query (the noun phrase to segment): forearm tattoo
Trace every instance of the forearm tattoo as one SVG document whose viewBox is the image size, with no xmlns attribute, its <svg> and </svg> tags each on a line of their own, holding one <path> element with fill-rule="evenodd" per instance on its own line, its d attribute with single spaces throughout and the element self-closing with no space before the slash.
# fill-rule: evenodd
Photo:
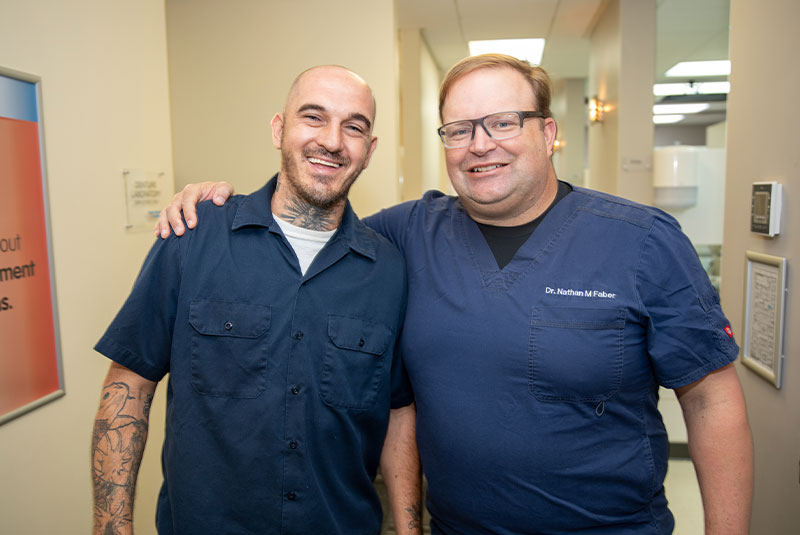
<svg viewBox="0 0 800 535">
<path fill-rule="evenodd" d="M 131 525 L 133 518 L 133 502 L 137 475 L 147 437 L 149 413 L 153 396 L 149 394 L 131 391 L 128 384 L 121 382 L 113 382 L 104 387 L 92 438 L 92 470 L 94 493 L 94 521 L 95 533 L 110 535 L 118 534 Z"/>
<path fill-rule="evenodd" d="M 407 526 L 409 530 L 413 529 L 417 529 L 421 528 L 422 522 L 421 505 L 415 504 L 410 507 L 406 507 L 405 509 L 409 514 L 411 518 Z"/>
</svg>

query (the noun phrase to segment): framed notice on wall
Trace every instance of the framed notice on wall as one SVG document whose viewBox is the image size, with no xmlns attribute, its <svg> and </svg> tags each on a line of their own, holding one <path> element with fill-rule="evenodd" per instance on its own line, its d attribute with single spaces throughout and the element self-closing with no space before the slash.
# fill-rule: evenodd
<svg viewBox="0 0 800 535">
<path fill-rule="evenodd" d="M 39 78 L 0 67 L 0 183 L 2 190 L 0 197 L 0 425 L 64 394 L 60 355 L 49 226 L 41 106 L 41 83 Z"/>
<path fill-rule="evenodd" d="M 743 357 L 742 363 L 771 383 L 777 388 L 781 388 L 781 378 L 783 359 L 784 306 L 786 287 L 786 259 L 746 250 L 747 266 L 745 316 L 745 333 Z"/>
</svg>

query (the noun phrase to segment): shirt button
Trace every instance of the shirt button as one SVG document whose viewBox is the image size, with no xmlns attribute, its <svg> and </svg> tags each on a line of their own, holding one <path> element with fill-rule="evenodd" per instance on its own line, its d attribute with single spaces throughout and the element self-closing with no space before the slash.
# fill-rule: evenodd
<svg viewBox="0 0 800 535">
<path fill-rule="evenodd" d="M 287 499 L 290 501 L 295 501 L 297 498 L 296 494 L 293 492 L 289 492 L 287 495 Z"/>
<path fill-rule="evenodd" d="M 300 390 L 298 386 L 295 385 L 291 387 L 291 393 L 294 395 L 298 395 Z"/>
<path fill-rule="evenodd" d="M 365 341 L 362 337 L 359 341 L 359 347 L 364 347 L 365 343 Z"/>
<path fill-rule="evenodd" d="M 230 331 L 232 329 L 233 325 L 230 321 L 226 321 L 228 322 L 225 322 L 224 327 L 226 331 Z"/>
<path fill-rule="evenodd" d="M 302 331 L 298 331 L 295 333 L 295 337 L 298 341 L 302 339 L 304 335 Z"/>
<path fill-rule="evenodd" d="M 289 443 L 290 448 L 294 450 L 295 448 L 296 450 L 298 446 L 298 442 L 293 440 Z"/>
</svg>

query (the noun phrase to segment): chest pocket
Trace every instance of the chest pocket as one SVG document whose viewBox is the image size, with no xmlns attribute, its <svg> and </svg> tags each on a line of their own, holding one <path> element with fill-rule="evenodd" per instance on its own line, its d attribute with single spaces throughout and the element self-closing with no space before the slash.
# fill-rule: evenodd
<svg viewBox="0 0 800 535">
<path fill-rule="evenodd" d="M 203 395 L 239 398 L 255 398 L 265 390 L 268 353 L 267 348 L 267 335 L 271 321 L 271 308 L 263 305 L 202 299 L 195 299 L 190 303 L 189 322 L 193 329 L 191 340 L 192 347 L 191 382 L 196 391 Z"/>
<path fill-rule="evenodd" d="M 351 317 L 328 315 L 328 341 L 320 381 L 320 396 L 327 405 L 338 408 L 357 410 L 368 410 L 375 402 L 376 396 L 384 374 L 388 372 L 385 355 L 394 339 L 390 328 L 383 324 Z"/>
<path fill-rule="evenodd" d="M 531 394 L 541 401 L 554 402 L 600 402 L 608 400 L 618 391 L 621 382 L 623 362 L 623 337 L 625 322 L 625 308 L 599 309 L 557 307 L 535 308 L 532 313 L 529 343 L 529 389 Z"/>
</svg>

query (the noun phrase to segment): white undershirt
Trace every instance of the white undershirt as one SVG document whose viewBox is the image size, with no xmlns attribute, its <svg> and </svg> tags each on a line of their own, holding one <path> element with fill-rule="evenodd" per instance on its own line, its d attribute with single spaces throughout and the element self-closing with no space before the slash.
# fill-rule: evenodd
<svg viewBox="0 0 800 535">
<path fill-rule="evenodd" d="M 316 231 L 297 226 L 283 220 L 273 213 L 273 217 L 280 227 L 294 251 L 298 259 L 303 276 L 315 257 L 335 233 L 337 229 L 326 231 Z"/>
</svg>

